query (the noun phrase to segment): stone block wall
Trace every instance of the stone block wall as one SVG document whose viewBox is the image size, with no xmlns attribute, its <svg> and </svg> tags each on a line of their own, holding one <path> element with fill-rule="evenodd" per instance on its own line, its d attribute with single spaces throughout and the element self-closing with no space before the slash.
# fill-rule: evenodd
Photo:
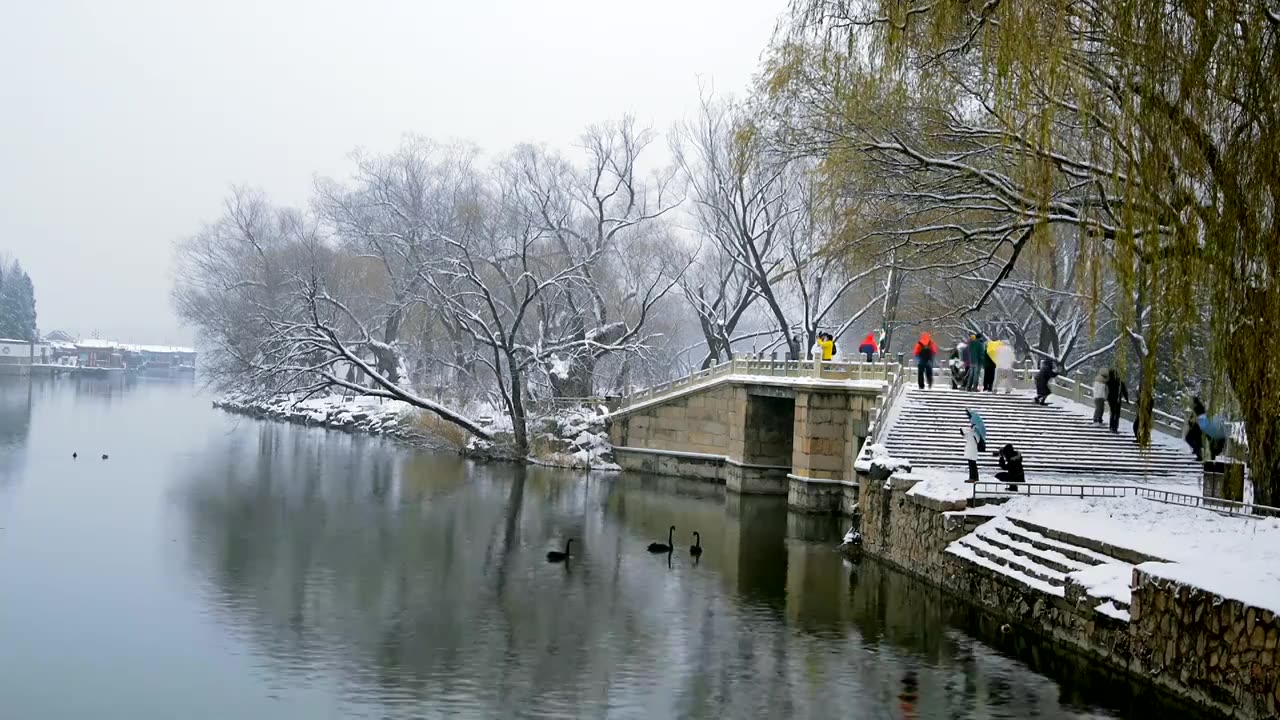
<svg viewBox="0 0 1280 720">
<path fill-rule="evenodd" d="M 724 470 L 726 463 L 724 457 L 697 455 L 669 454 L 620 449 L 615 448 L 615 462 L 624 469 L 652 474 L 701 480 L 718 484 L 724 482 Z"/>
<path fill-rule="evenodd" d="M 727 488 L 737 493 L 765 495 L 785 495 L 787 491 L 787 475 L 790 468 L 743 464 L 728 459 L 723 466 L 723 476 Z"/>
<path fill-rule="evenodd" d="M 628 415 L 612 423 L 610 430 L 611 443 L 617 446 L 725 456 L 741 458 L 743 451 L 746 391 L 743 387 L 725 384 L 702 392 L 694 393 L 667 401 Z"/>
<path fill-rule="evenodd" d="M 1129 623 L 1096 611 L 1097 599 L 1088 597 L 1080 586 L 1068 581 L 1062 598 L 1022 584 L 1009 576 L 944 552 L 947 546 L 985 521 L 982 517 L 941 510 L 906 493 L 914 483 L 896 477 L 884 482 L 863 478 L 860 496 L 862 551 L 956 595 L 1002 621 L 1015 624 L 1063 648 L 1166 691 L 1170 698 L 1250 720 L 1280 717 L 1280 618 L 1271 613 L 1135 570 Z"/>
<path fill-rule="evenodd" d="M 1139 568 L 1135 570 L 1131 609 L 1133 652 L 1133 671 L 1157 684 L 1197 702 L 1243 718 L 1280 718 L 1280 620 L 1275 613 L 1156 576 Z"/>
<path fill-rule="evenodd" d="M 804 478 L 838 480 L 852 480 L 856 477 L 853 464 L 857 451 L 858 438 L 865 436 L 869 425 L 870 411 L 874 406 L 875 396 L 841 392 L 797 391 L 795 400 L 794 433 L 792 460 L 793 474 Z"/>
</svg>

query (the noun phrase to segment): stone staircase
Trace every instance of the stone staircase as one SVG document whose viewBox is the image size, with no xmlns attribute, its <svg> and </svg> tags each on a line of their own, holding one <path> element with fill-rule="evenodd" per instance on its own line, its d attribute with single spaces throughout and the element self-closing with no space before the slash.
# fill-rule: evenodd
<svg viewBox="0 0 1280 720">
<path fill-rule="evenodd" d="M 892 414 L 883 444 L 891 456 L 910 460 L 915 468 L 939 468 L 964 470 L 962 426 L 967 422 L 966 409 L 973 408 L 983 417 L 987 428 L 987 453 L 979 457 L 979 469 L 985 478 L 999 469 L 993 454 L 1006 443 L 1012 443 L 1022 453 L 1028 482 L 1049 481 L 1088 483 L 1159 481 L 1163 484 L 1198 484 L 1202 469 L 1182 440 L 1155 432 L 1149 448 L 1138 447 L 1128 422 L 1122 422 L 1118 435 L 1091 422 L 1092 409 L 1060 397 L 1052 397 L 1047 407 L 1035 405 L 1026 390 L 1009 394 L 973 393 L 936 386 L 930 389 L 906 388 Z"/>
<path fill-rule="evenodd" d="M 1004 582 L 1029 590 L 1063 598 L 1073 605 L 1087 607 L 1118 620 L 1129 621 L 1130 597 L 1129 586 L 1135 564 L 1156 559 L 1124 549 L 1111 547 L 1097 541 L 1071 536 L 1014 518 L 1001 516 L 984 523 L 948 546 L 947 552 L 998 575 Z"/>
</svg>

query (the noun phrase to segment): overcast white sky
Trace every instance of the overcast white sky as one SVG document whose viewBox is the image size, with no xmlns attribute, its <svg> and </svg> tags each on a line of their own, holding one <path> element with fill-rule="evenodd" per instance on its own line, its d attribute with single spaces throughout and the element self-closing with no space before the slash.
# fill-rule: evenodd
<svg viewBox="0 0 1280 720">
<path fill-rule="evenodd" d="M 586 125 L 629 113 L 663 131 L 696 106 L 700 77 L 719 92 L 742 94 L 787 0 L 451 0 L 351 1 L 309 0 L 44 0 L 0 5 L 0 252 L 18 256 L 35 282 L 40 327 L 148 343 L 184 343 L 193 339 L 172 314 L 169 300 L 173 242 L 217 216 L 229 186 L 242 182 L 262 187 L 281 203 L 305 203 L 315 175 L 346 176 L 351 149 L 392 149 L 404 133 L 471 140 L 492 152 L 527 139 L 568 147 Z"/>
</svg>

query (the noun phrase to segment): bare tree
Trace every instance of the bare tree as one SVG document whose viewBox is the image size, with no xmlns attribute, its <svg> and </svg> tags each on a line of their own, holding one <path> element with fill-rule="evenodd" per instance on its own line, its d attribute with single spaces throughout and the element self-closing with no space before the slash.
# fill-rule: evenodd
<svg viewBox="0 0 1280 720">
<path fill-rule="evenodd" d="M 180 244 L 175 300 L 181 316 L 199 328 L 207 347 L 206 366 L 219 388 L 262 399 L 291 393 L 303 398 L 334 390 L 405 401 L 484 438 L 491 434 L 474 421 L 441 404 L 419 396 L 380 369 L 375 359 L 395 353 L 371 328 L 370 319 L 359 312 L 353 298 L 362 298 L 357 264 L 324 239 L 316 222 L 297 211 L 272 207 L 260 192 L 237 188 L 227 201 L 225 216 Z"/>
</svg>

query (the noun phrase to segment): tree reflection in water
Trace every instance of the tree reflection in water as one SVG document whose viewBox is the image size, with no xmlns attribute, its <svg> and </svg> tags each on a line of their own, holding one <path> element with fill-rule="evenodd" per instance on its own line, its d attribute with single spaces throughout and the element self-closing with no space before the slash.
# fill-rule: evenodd
<svg viewBox="0 0 1280 720">
<path fill-rule="evenodd" d="M 399 450 L 365 439 L 261 423 L 256 446 L 244 441 L 192 462 L 183 485 L 190 564 L 208 582 L 207 610 L 235 634 L 250 637 L 277 675 L 300 683 L 337 669 L 346 699 L 393 717 L 444 713 L 653 717 L 904 717 L 1028 717 L 1139 716 L 1127 685 L 1099 679 L 1069 660 L 1046 661 L 1034 646 L 994 648 L 976 637 L 1004 643 L 970 609 L 905 576 L 868 561 L 851 571 L 831 549 L 844 529 L 836 522 L 787 515 L 784 499 L 726 495 L 721 487 L 663 478 L 577 475 L 543 468 L 472 464 L 457 458 Z M 675 524 L 679 550 L 670 557 L 648 555 L 645 544 Z M 575 537 L 574 558 L 568 568 L 545 563 L 545 552 Z M 697 565 L 685 549 L 696 528 L 706 551 Z"/>
</svg>

